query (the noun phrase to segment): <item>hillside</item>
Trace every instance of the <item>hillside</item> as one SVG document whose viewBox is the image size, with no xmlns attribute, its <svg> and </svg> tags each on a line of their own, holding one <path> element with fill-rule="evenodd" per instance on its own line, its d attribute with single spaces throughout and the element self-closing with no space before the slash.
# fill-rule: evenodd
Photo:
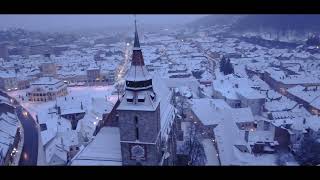
<svg viewBox="0 0 320 180">
<path fill-rule="evenodd" d="M 209 15 L 198 19 L 186 25 L 189 27 L 199 27 L 203 26 L 204 27 L 208 27 L 218 25 L 229 25 L 233 23 L 239 17 L 241 17 L 238 15 Z"/>
<path fill-rule="evenodd" d="M 259 31 L 262 29 L 271 29 L 275 30 L 284 31 L 293 30 L 299 32 L 304 32 L 309 31 L 307 32 L 319 31 L 320 29 L 320 15 L 248 15 L 243 18 L 239 19 L 236 23 L 233 24 L 232 29 L 234 31 Z"/>
</svg>

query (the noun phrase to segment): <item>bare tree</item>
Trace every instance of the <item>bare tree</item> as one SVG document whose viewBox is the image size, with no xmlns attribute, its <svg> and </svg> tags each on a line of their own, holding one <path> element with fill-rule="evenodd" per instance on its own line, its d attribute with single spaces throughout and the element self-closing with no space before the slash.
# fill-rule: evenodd
<svg viewBox="0 0 320 180">
<path fill-rule="evenodd" d="M 187 133 L 188 135 L 184 143 L 181 147 L 181 151 L 185 154 L 187 155 L 188 159 L 187 165 L 190 166 L 198 166 L 205 165 L 206 161 L 206 157 L 205 153 L 204 148 L 200 140 L 200 134 L 198 126 L 192 123 L 189 128 Z"/>
<path fill-rule="evenodd" d="M 178 115 L 180 115 L 182 120 L 183 121 L 184 121 L 186 116 L 186 112 L 191 106 L 189 102 L 188 101 L 187 97 L 179 95 L 175 95 L 174 98 L 174 103 L 173 103 L 175 107 L 176 107 L 178 111 Z"/>
<path fill-rule="evenodd" d="M 275 155 L 277 155 L 276 162 L 276 164 L 280 166 L 285 166 L 289 164 L 287 163 L 294 162 L 295 162 L 295 160 L 293 156 L 290 152 L 286 152 L 280 151 Z"/>
<path fill-rule="evenodd" d="M 117 82 L 115 85 L 116 91 L 118 95 L 118 99 L 120 99 L 120 97 L 124 91 L 124 83 L 120 82 Z"/>
<path fill-rule="evenodd" d="M 295 157 L 297 161 L 300 165 L 307 166 L 312 166 L 319 165 L 320 163 L 320 153 L 319 155 L 320 149 L 320 145 L 318 137 L 313 136 L 309 134 L 304 136 L 300 145 L 298 149 L 297 149 L 295 153 Z"/>
</svg>

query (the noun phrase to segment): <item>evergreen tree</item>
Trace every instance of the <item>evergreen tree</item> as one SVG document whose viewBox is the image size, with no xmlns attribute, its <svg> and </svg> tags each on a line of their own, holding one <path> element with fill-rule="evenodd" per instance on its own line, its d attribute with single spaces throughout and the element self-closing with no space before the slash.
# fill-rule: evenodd
<svg viewBox="0 0 320 180">
<path fill-rule="evenodd" d="M 319 35 L 313 35 L 307 39 L 306 44 L 310 46 L 316 46 L 320 45 L 320 39 Z"/>
<path fill-rule="evenodd" d="M 298 162 L 300 165 L 311 166 L 319 165 L 320 163 L 320 144 L 317 138 L 310 136 L 312 135 L 308 135 L 304 137 L 299 147 L 295 153 L 295 157 Z"/>
<path fill-rule="evenodd" d="M 220 67 L 220 72 L 225 72 L 225 70 L 226 58 L 223 56 L 220 61 L 220 66 L 219 69 Z"/>
<path fill-rule="evenodd" d="M 227 58 L 223 57 L 220 62 L 220 72 L 223 72 L 225 76 L 226 75 L 234 73 L 234 69 L 232 63 L 231 63 L 229 58 Z"/>
</svg>

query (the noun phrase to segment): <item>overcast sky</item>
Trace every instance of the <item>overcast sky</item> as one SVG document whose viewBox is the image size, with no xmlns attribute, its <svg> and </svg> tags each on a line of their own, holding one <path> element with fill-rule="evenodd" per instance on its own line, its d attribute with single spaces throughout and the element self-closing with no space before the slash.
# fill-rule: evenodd
<svg viewBox="0 0 320 180">
<path fill-rule="evenodd" d="M 133 15 L 0 15 L 0 28 L 19 27 L 24 28 L 30 30 L 57 30 L 74 29 L 91 28 L 95 28 L 113 26 L 127 26 L 133 23 L 134 17 Z M 137 20 L 139 24 L 168 25 L 183 24 L 194 20 L 205 15 L 137 15 Z"/>
</svg>

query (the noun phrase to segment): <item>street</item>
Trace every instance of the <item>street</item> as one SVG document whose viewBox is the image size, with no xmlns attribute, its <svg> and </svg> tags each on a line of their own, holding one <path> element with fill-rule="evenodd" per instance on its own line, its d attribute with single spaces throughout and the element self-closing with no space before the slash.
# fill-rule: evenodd
<svg viewBox="0 0 320 180">
<path fill-rule="evenodd" d="M 32 165 L 36 166 L 37 165 L 38 147 L 38 130 L 35 121 L 29 113 L 22 108 L 22 106 L 18 105 L 16 109 L 16 112 L 19 119 L 23 127 L 24 131 L 24 143 L 22 151 L 20 160 L 19 165 Z"/>
</svg>

